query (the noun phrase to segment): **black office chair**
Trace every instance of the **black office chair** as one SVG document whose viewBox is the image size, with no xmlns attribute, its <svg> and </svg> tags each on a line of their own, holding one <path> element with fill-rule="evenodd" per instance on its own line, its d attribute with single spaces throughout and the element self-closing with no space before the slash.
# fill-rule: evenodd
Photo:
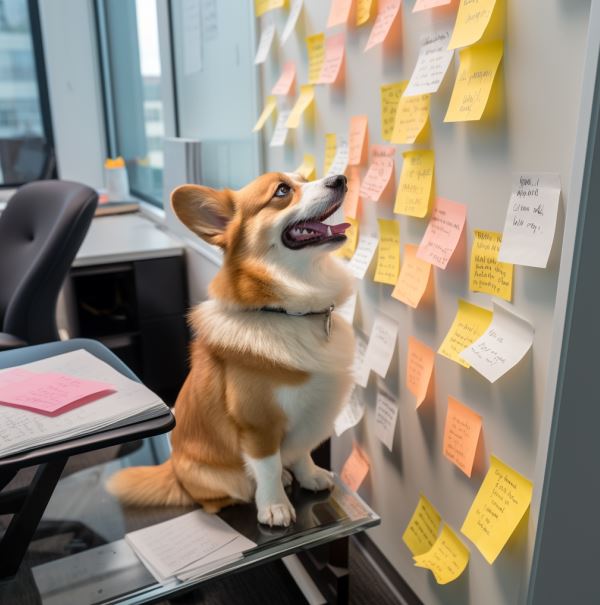
<svg viewBox="0 0 600 605">
<path fill-rule="evenodd" d="M 0 351 L 52 341 L 59 340 L 55 316 L 58 294 L 75 256 L 87 232 L 97 205 L 98 195 L 92 188 L 73 182 L 48 180 L 34 182 L 23 186 L 13 195 L 0 217 Z"/>
</svg>

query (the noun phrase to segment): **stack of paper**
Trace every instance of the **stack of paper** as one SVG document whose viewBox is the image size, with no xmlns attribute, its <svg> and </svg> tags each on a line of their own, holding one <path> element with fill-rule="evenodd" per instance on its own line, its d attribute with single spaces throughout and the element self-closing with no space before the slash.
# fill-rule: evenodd
<svg viewBox="0 0 600 605">
<path fill-rule="evenodd" d="M 46 416 L 31 410 L 0 406 L 0 458 L 42 446 L 154 418 L 166 414 L 169 410 L 159 397 L 143 385 L 124 376 L 110 366 L 84 350 L 78 350 L 19 366 L 20 369 L 38 373 L 55 372 L 85 379 L 91 379 L 108 383 L 114 388 L 115 392 L 101 398 L 65 412 L 58 416 Z M 3 373 L 9 373 L 15 369 L 0 370 L 0 382 Z"/>
<path fill-rule="evenodd" d="M 157 580 L 164 583 L 174 577 L 183 581 L 198 577 L 222 566 L 241 558 L 246 550 L 256 547 L 255 543 L 249 540 L 231 527 L 216 515 L 211 515 L 197 510 L 168 521 L 126 534 L 125 539 L 147 568 Z"/>
</svg>

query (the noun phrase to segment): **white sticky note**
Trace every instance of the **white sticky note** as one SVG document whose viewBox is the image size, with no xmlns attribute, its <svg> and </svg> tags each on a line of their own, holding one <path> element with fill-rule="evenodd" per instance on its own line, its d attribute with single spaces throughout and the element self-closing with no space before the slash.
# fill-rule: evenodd
<svg viewBox="0 0 600 605">
<path fill-rule="evenodd" d="M 366 387 L 369 378 L 370 368 L 365 363 L 365 357 L 368 344 L 366 336 L 361 332 L 355 331 L 355 350 L 353 367 L 352 372 L 355 382 L 358 386 Z"/>
<path fill-rule="evenodd" d="M 398 330 L 398 324 L 390 318 L 380 313 L 375 319 L 365 355 L 364 364 L 371 369 L 382 378 L 385 378 L 395 350 Z"/>
<path fill-rule="evenodd" d="M 280 147 L 284 146 L 286 141 L 288 130 L 286 124 L 288 119 L 291 112 L 290 110 L 280 110 L 278 116 L 276 124 L 269 146 L 272 147 Z"/>
<path fill-rule="evenodd" d="M 393 447 L 393 443 L 398 413 L 398 406 L 396 401 L 389 393 L 384 390 L 380 389 L 377 394 L 375 417 L 375 434 L 389 450 L 391 452 Z"/>
<path fill-rule="evenodd" d="M 338 437 L 347 430 L 357 425 L 362 419 L 364 415 L 366 406 L 364 400 L 356 387 L 353 387 L 348 403 L 344 406 L 334 422 L 334 428 L 335 432 Z"/>
<path fill-rule="evenodd" d="M 364 279 L 366 272 L 370 265 L 378 245 L 378 236 L 366 235 L 360 234 L 357 247 L 353 256 L 348 265 L 348 267 L 354 276 L 358 279 Z"/>
<path fill-rule="evenodd" d="M 273 40 L 275 32 L 275 24 L 268 24 L 262 31 L 257 50 L 255 58 L 255 62 L 256 65 L 264 63 L 270 50 Z"/>
<path fill-rule="evenodd" d="M 502 262 L 543 268 L 547 265 L 555 233 L 561 186 L 559 174 L 543 173 L 526 173 L 515 175 L 511 197 L 509 202 L 498 260 Z"/>
<path fill-rule="evenodd" d="M 288 17 L 281 35 L 280 45 L 283 45 L 288 39 L 291 34 L 294 30 L 299 16 L 303 6 L 303 0 L 291 0 Z"/>
<path fill-rule="evenodd" d="M 533 326 L 529 322 L 513 313 L 500 304 L 494 302 L 492 322 L 485 333 L 471 345 L 460 353 L 460 357 L 469 363 L 471 367 L 477 371 L 492 383 L 502 376 L 517 364 L 525 355 L 532 345 L 534 332 Z"/>
<path fill-rule="evenodd" d="M 446 31 L 435 34 L 422 36 L 421 46 L 416 64 L 408 85 L 403 96 L 407 97 L 425 94 L 431 94 L 437 92 L 442 81 L 452 60 L 454 51 L 447 48 L 450 37 L 450 32 Z"/>
<path fill-rule="evenodd" d="M 355 291 L 346 301 L 346 302 L 335 309 L 336 313 L 351 325 L 353 324 L 353 320 L 354 318 L 357 301 L 357 294 Z"/>
<path fill-rule="evenodd" d="M 341 137 L 337 137 L 336 146 L 336 150 L 334 158 L 328 171 L 325 176 L 344 174 L 348 165 L 349 155 L 349 147 L 347 138 Z"/>
</svg>

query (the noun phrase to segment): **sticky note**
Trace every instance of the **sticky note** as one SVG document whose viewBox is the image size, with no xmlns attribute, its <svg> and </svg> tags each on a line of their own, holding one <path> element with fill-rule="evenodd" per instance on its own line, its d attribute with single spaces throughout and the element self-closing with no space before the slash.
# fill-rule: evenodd
<svg viewBox="0 0 600 605">
<path fill-rule="evenodd" d="M 373 0 L 356 0 L 356 25 L 360 26 L 368 22 L 371 16 Z"/>
<path fill-rule="evenodd" d="M 449 43 L 449 48 L 452 49 L 470 46 L 476 43 L 481 39 L 489 24 L 496 4 L 496 0 L 461 0 L 458 10 L 452 37 Z"/>
<path fill-rule="evenodd" d="M 354 166 L 363 164 L 366 160 L 368 144 L 368 118 L 365 114 L 351 117 L 349 132 L 349 153 L 348 164 Z"/>
<path fill-rule="evenodd" d="M 407 387 L 412 394 L 416 397 L 416 408 L 420 407 L 426 397 L 434 367 L 435 351 L 420 341 L 409 335 L 407 358 Z"/>
<path fill-rule="evenodd" d="M 255 10 L 256 17 L 260 17 L 265 13 L 274 9 L 283 7 L 285 4 L 285 0 L 254 0 Z"/>
<path fill-rule="evenodd" d="M 454 320 L 447 334 L 438 351 L 438 353 L 459 364 L 467 368 L 470 367 L 468 363 L 462 359 L 461 355 L 464 350 L 475 342 L 479 337 L 485 333 L 492 320 L 492 312 L 486 309 L 460 299 L 458 302 L 458 310 Z"/>
<path fill-rule="evenodd" d="M 418 59 L 404 94 L 404 96 L 411 96 L 436 93 L 447 71 L 454 54 L 454 50 L 448 50 L 447 46 L 450 34 L 446 31 L 435 34 L 427 34 L 422 39 Z"/>
<path fill-rule="evenodd" d="M 353 387 L 348 403 L 344 406 L 334 422 L 334 431 L 338 437 L 351 428 L 357 425 L 362 419 L 364 415 L 366 406 L 364 399 L 360 395 L 357 389 Z"/>
<path fill-rule="evenodd" d="M 532 345 L 534 333 L 533 326 L 529 322 L 513 313 L 500 304 L 493 302 L 493 320 L 483 335 L 460 354 L 461 358 L 492 383 L 502 376 L 521 361 Z"/>
<path fill-rule="evenodd" d="M 280 41 L 282 46 L 288 39 L 290 35 L 294 31 L 298 18 L 303 7 L 303 0 L 291 0 L 288 16 L 281 35 Z"/>
<path fill-rule="evenodd" d="M 417 556 L 429 551 L 435 542 L 438 535 L 441 523 L 441 515 L 423 494 L 420 494 L 420 498 L 402 537 L 403 541 L 413 555 Z"/>
<path fill-rule="evenodd" d="M 304 154 L 302 163 L 295 171 L 308 181 L 313 181 L 316 177 L 316 161 L 314 155 L 310 154 Z"/>
<path fill-rule="evenodd" d="M 343 175 L 346 171 L 348 163 L 349 151 L 349 147 L 348 140 L 344 137 L 337 137 L 335 153 L 326 173 L 325 171 L 325 176 L 339 175 Z"/>
<path fill-rule="evenodd" d="M 327 37 L 325 44 L 325 56 L 318 82 L 325 84 L 334 84 L 340 76 L 345 57 L 345 36 L 343 32 Z"/>
<path fill-rule="evenodd" d="M 395 147 L 379 145 L 373 145 L 371 149 L 372 153 L 372 160 L 367 172 L 361 184 L 360 193 L 360 197 L 365 197 L 374 201 L 379 201 L 380 197 L 387 187 L 394 172 L 394 163 Z"/>
<path fill-rule="evenodd" d="M 474 239 L 471 254 L 469 285 L 471 291 L 487 293 L 504 299 L 508 301 L 512 299 L 513 265 L 497 261 L 502 239 L 502 233 L 480 230 L 474 230 Z"/>
<path fill-rule="evenodd" d="M 289 117 L 290 111 L 288 110 L 281 110 L 279 113 L 274 131 L 273 132 L 271 140 L 269 144 L 270 147 L 281 147 L 285 145 L 288 130 L 286 124 Z"/>
<path fill-rule="evenodd" d="M 326 175 L 329 171 L 330 166 L 333 162 L 336 152 L 336 133 L 325 133 L 325 146 L 324 157 L 323 174 Z"/>
<path fill-rule="evenodd" d="M 419 12 L 425 10 L 427 10 L 441 6 L 449 5 L 453 0 L 416 0 L 416 1 L 413 7 L 413 12 Z"/>
<path fill-rule="evenodd" d="M 427 288 L 429 282 L 431 271 L 431 264 L 416 257 L 417 249 L 416 245 L 407 244 L 404 249 L 404 258 L 398 279 L 392 293 L 392 297 L 408 305 L 413 308 L 417 308 Z"/>
<path fill-rule="evenodd" d="M 306 38 L 307 51 L 308 57 L 308 84 L 315 84 L 320 83 L 321 73 L 325 59 L 325 37 L 324 33 L 318 33 Z"/>
<path fill-rule="evenodd" d="M 443 198 L 438 197 L 434 206 L 430 220 L 423 238 L 418 248 L 417 257 L 430 263 L 441 269 L 445 269 L 459 241 L 466 219 L 466 206 Z"/>
<path fill-rule="evenodd" d="M 347 179 L 347 190 L 344 201 L 344 212 L 347 217 L 357 218 L 359 200 L 360 184 L 361 184 L 360 177 L 360 172 L 358 168 L 354 166 L 349 166 L 346 173 Z"/>
<path fill-rule="evenodd" d="M 350 490 L 357 491 L 367 475 L 369 471 L 369 466 L 370 466 L 365 454 L 361 452 L 356 444 L 354 444 L 351 454 L 345 463 L 340 474 L 340 478 Z"/>
<path fill-rule="evenodd" d="M 515 264 L 543 268 L 547 266 L 555 234 L 561 187 L 559 175 L 546 173 L 524 173 L 515 175 L 507 212 L 498 260 Z"/>
<path fill-rule="evenodd" d="M 306 110 L 314 101 L 314 88 L 310 85 L 302 85 L 301 87 L 300 94 L 293 107 L 286 125 L 289 128 L 297 128 L 299 125 L 301 117 Z"/>
<path fill-rule="evenodd" d="M 377 263 L 374 278 L 375 282 L 393 285 L 397 282 L 400 266 L 400 225 L 395 219 L 378 219 L 379 233 L 379 241 Z"/>
<path fill-rule="evenodd" d="M 382 85 L 380 88 L 381 110 L 381 126 L 382 140 L 389 141 L 393 132 L 397 107 L 401 97 L 409 81 L 406 80 L 394 83 Z"/>
<path fill-rule="evenodd" d="M 466 568 L 468 563 L 470 554 L 468 549 L 460 540 L 449 526 L 444 523 L 441 531 L 436 541 L 428 552 L 418 555 L 414 557 L 415 566 L 428 569 L 432 572 L 438 584 L 446 584 L 453 581 L 459 577 Z"/>
<path fill-rule="evenodd" d="M 327 28 L 329 28 L 347 23 L 352 7 L 352 0 L 332 0 L 331 3 L 327 24 Z"/>
<path fill-rule="evenodd" d="M 366 234 L 361 234 L 354 254 L 348 266 L 349 269 L 356 279 L 363 279 L 369 267 L 378 245 L 378 237 Z"/>
<path fill-rule="evenodd" d="M 354 254 L 357 246 L 359 229 L 358 221 L 350 217 L 345 217 L 345 221 L 347 221 L 351 226 L 345 231 L 346 241 L 342 247 L 337 250 L 338 255 L 344 258 L 350 259 Z"/>
<path fill-rule="evenodd" d="M 115 387 L 109 383 L 81 378 L 60 373 L 37 373 L 19 368 L 11 368 L 0 373 L 0 405 L 5 405 L 49 416 L 56 416 L 86 403 L 90 402 L 115 391 Z"/>
<path fill-rule="evenodd" d="M 287 61 L 280 76 L 280 77 L 272 89 L 271 94 L 276 95 L 289 95 L 293 90 L 296 77 L 296 67 L 294 61 Z"/>
<path fill-rule="evenodd" d="M 378 13 L 365 48 L 365 52 L 377 45 L 384 42 L 389 32 L 394 21 L 398 15 L 401 4 L 401 0 L 378 0 Z"/>
<path fill-rule="evenodd" d="M 382 378 L 385 378 L 395 350 L 398 330 L 398 324 L 390 318 L 382 314 L 378 314 L 374 321 L 365 356 L 364 363 L 369 369 L 371 369 Z"/>
<path fill-rule="evenodd" d="M 471 478 L 472 470 L 482 425 L 482 420 L 481 416 L 454 398 L 449 396 L 444 432 L 443 445 L 443 455 L 461 469 L 467 476 Z"/>
<path fill-rule="evenodd" d="M 522 519 L 530 505 L 532 494 L 532 483 L 492 454 L 490 458 L 490 467 L 465 519 L 461 529 L 462 533 L 471 540 L 480 551 L 488 563 L 492 564 L 500 553 Z"/>
<path fill-rule="evenodd" d="M 255 58 L 255 64 L 260 64 L 264 63 L 269 52 L 271 47 L 275 32 L 275 24 L 268 24 L 262 31 L 257 50 Z"/>
<path fill-rule="evenodd" d="M 444 122 L 455 122 L 480 120 L 491 96 L 492 87 L 503 53 L 503 45 L 502 40 L 485 44 L 479 44 L 459 51 L 460 65 Z"/>
<path fill-rule="evenodd" d="M 398 414 L 398 406 L 396 400 L 392 397 L 390 393 L 383 389 L 379 389 L 377 394 L 375 414 L 375 434 L 391 453 L 393 447 L 393 443 Z"/>
<path fill-rule="evenodd" d="M 355 292 L 341 305 L 336 306 L 335 311 L 337 315 L 352 325 L 355 313 L 357 302 L 357 292 Z"/>
<path fill-rule="evenodd" d="M 395 115 L 394 127 L 391 136 L 390 141 L 395 144 L 414 144 L 429 122 L 430 95 L 421 95 L 408 97 L 403 94 L 399 100 Z"/>
<path fill-rule="evenodd" d="M 364 387 L 367 385 L 370 369 L 364 362 L 368 344 L 366 335 L 364 335 L 360 330 L 355 330 L 355 350 L 352 371 L 352 375 L 356 384 Z"/>
<path fill-rule="evenodd" d="M 276 109 L 277 105 L 276 97 L 271 95 L 267 97 L 264 109 L 254 127 L 253 132 L 261 130 L 264 126 L 267 120 Z"/>
<path fill-rule="evenodd" d="M 395 199 L 394 213 L 422 218 L 427 214 L 432 193 L 435 160 L 433 151 L 427 150 L 403 151 L 403 164 Z"/>
</svg>

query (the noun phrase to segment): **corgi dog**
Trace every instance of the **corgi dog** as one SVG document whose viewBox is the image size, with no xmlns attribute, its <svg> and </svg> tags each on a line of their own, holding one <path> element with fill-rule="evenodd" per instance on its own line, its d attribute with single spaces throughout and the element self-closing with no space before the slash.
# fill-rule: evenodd
<svg viewBox="0 0 600 605">
<path fill-rule="evenodd" d="M 308 183 L 296 175 L 268 172 L 240 190 L 215 190 L 204 186 L 184 185 L 174 190 L 170 199 L 175 214 L 193 233 L 223 250 L 223 264 L 209 288 L 209 299 L 195 307 L 189 315 L 194 338 L 190 346 L 191 368 L 175 404 L 177 423 L 172 433 L 172 457 L 160 466 L 126 468 L 109 478 L 108 489 L 125 504 L 142 506 L 199 504 L 210 513 L 234 503 L 256 501 L 258 522 L 272 526 L 287 526 L 295 520 L 295 511 L 284 490 L 294 476 L 302 487 L 313 491 L 333 488 L 332 473 L 315 465 L 309 453 L 332 434 L 335 419 L 351 388 L 354 341 L 352 326 L 331 311 L 345 301 L 352 292 L 352 277 L 331 253 L 345 242 L 348 223 L 334 224 L 331 215 L 342 206 L 347 187 L 346 178 L 339 174 Z"/>
</svg>

